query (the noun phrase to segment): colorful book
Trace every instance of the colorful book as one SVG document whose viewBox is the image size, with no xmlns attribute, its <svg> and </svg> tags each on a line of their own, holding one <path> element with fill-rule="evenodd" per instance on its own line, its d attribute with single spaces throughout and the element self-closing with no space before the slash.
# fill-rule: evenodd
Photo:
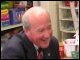
<svg viewBox="0 0 80 60">
<path fill-rule="evenodd" d="M 8 9 L 5 9 L 1 10 L 1 21 L 4 20 L 10 19 L 9 18 L 9 10 Z"/>
<path fill-rule="evenodd" d="M 9 10 L 8 9 L 5 9 L 1 10 L 1 27 L 4 27 L 10 25 L 9 14 Z"/>
<path fill-rule="evenodd" d="M 4 21 L 1 21 L 1 27 L 9 26 L 10 25 L 10 21 L 8 20 Z"/>
<path fill-rule="evenodd" d="M 11 25 L 21 23 L 21 17 L 24 12 L 25 12 L 25 8 L 17 8 L 19 9 L 14 8 L 12 10 L 11 8 L 9 12 L 10 16 L 10 23 Z"/>
<path fill-rule="evenodd" d="M 1 4 L 1 9 L 5 9 L 10 7 L 9 6 L 8 1 L 2 1 Z"/>
</svg>

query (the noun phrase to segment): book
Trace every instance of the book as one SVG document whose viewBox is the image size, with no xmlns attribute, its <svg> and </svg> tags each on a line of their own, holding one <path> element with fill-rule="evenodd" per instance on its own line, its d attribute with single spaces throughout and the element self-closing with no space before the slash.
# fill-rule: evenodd
<svg viewBox="0 0 80 60">
<path fill-rule="evenodd" d="M 4 21 L 1 21 L 1 27 L 5 27 L 10 25 L 10 21 L 8 20 Z"/>
<path fill-rule="evenodd" d="M 9 12 L 9 10 L 8 9 L 5 9 L 1 10 L 1 27 L 4 27 L 10 25 Z"/>
<path fill-rule="evenodd" d="M 12 10 L 11 8 L 9 12 L 10 16 L 10 24 L 12 25 L 16 24 L 21 23 L 21 19 L 22 15 L 25 11 L 25 8 L 16 8 L 18 9 L 14 8 Z"/>
<path fill-rule="evenodd" d="M 8 9 L 5 9 L 1 10 L 1 21 L 9 19 L 9 10 Z"/>
<path fill-rule="evenodd" d="M 9 6 L 8 1 L 2 1 L 1 4 L 1 9 L 5 9 L 10 7 Z"/>
</svg>

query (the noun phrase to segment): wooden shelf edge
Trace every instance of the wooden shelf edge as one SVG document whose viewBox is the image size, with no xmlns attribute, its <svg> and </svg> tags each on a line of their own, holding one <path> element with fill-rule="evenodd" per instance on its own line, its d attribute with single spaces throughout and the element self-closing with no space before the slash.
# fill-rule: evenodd
<svg viewBox="0 0 80 60">
<path fill-rule="evenodd" d="M 17 25 L 12 25 L 4 27 L 1 27 L 1 31 L 2 31 L 14 28 L 22 26 L 22 24 L 15 24 Z"/>
</svg>

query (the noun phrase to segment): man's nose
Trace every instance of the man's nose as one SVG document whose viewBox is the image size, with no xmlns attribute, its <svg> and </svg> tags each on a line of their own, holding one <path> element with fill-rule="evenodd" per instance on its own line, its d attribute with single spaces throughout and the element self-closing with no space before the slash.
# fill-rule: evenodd
<svg viewBox="0 0 80 60">
<path fill-rule="evenodd" d="M 44 35 L 45 38 L 49 38 L 50 36 L 50 32 L 48 31 L 47 30 L 44 34 Z"/>
</svg>

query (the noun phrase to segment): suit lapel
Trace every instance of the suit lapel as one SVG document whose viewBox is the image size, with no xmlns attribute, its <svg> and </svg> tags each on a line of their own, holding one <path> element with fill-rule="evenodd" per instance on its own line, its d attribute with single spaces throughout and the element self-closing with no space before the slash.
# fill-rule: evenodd
<svg viewBox="0 0 80 60">
<path fill-rule="evenodd" d="M 34 46 L 25 35 L 24 33 L 21 33 L 21 37 L 23 42 L 22 45 L 25 52 L 25 54 L 26 58 L 31 59 L 36 59 L 37 55 L 36 50 Z"/>
</svg>

